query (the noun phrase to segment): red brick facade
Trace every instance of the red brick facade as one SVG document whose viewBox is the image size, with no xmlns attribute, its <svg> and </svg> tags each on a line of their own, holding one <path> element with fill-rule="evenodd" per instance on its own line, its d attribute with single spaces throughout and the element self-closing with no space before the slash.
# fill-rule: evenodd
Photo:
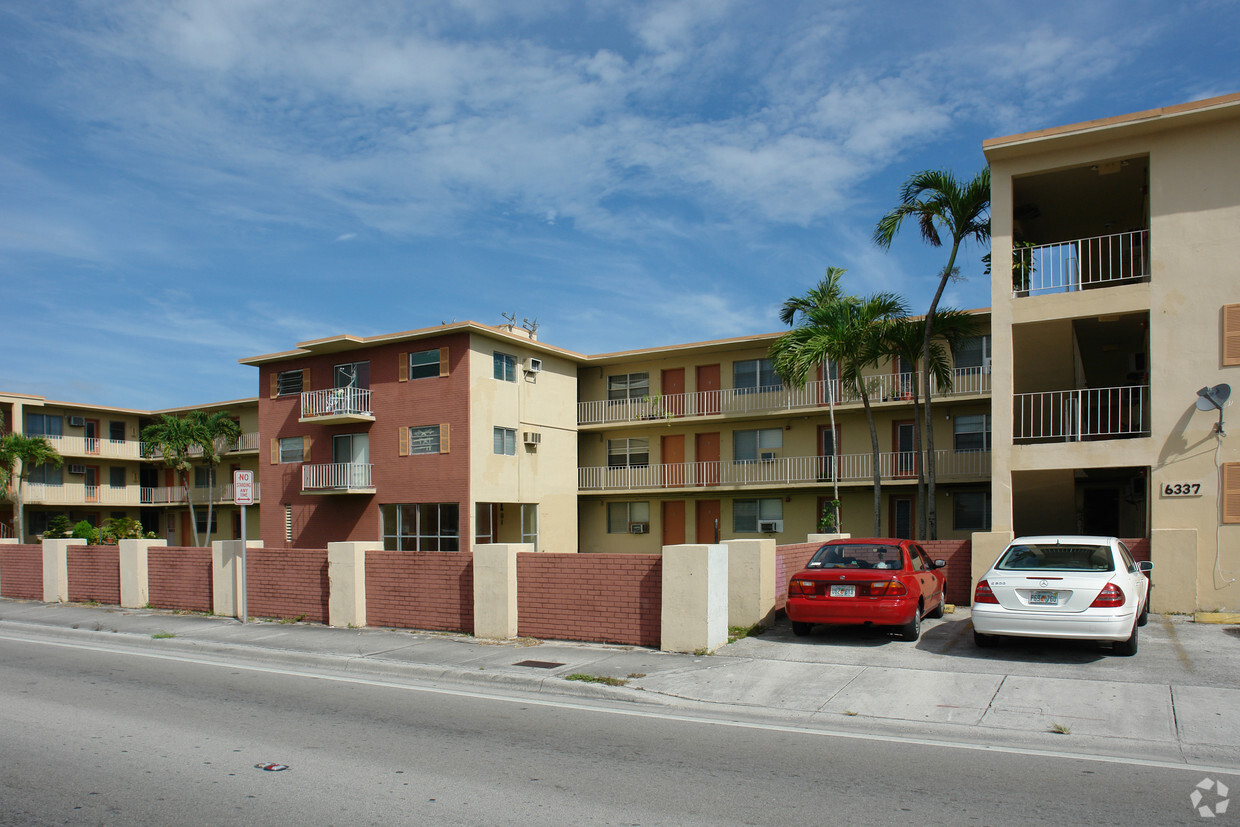
<svg viewBox="0 0 1240 827">
<path fill-rule="evenodd" d="M 378 551 L 368 551 L 365 562 L 367 625 L 473 633 L 473 555 L 469 553 Z"/>
<path fill-rule="evenodd" d="M 212 553 L 210 548 L 178 547 L 151 547 L 148 552 L 148 588 L 150 605 L 159 608 L 206 612 L 213 611 L 213 592 Z"/>
<path fill-rule="evenodd" d="M 74 545 L 67 548 L 68 599 L 72 602 L 83 602 L 92 600 L 111 605 L 120 605 L 120 574 L 119 549 L 116 545 L 98 546 L 86 546 Z"/>
<path fill-rule="evenodd" d="M 782 611 L 786 605 L 789 582 L 794 574 L 803 569 L 813 555 L 822 544 L 818 542 L 778 546 L 776 550 L 775 605 L 776 610 Z"/>
<path fill-rule="evenodd" d="M 327 623 L 329 586 L 326 549 L 276 549 L 252 548 L 247 550 L 247 608 L 249 616 L 286 619 L 302 619 L 315 622 Z"/>
<path fill-rule="evenodd" d="M 918 541 L 932 561 L 941 559 L 946 561 L 947 565 L 943 570 L 946 577 L 946 598 L 949 603 L 960 605 L 970 605 L 972 600 L 971 540 L 938 540 L 934 541 Z"/>
<path fill-rule="evenodd" d="M 30 600 L 43 600 L 43 554 L 41 545 L 21 545 L 5 544 L 0 546 L 0 597 Z"/>
<path fill-rule="evenodd" d="M 531 637 L 651 646 L 660 646 L 662 591 L 662 555 L 524 553 L 517 556 L 518 602 L 518 634 Z"/>
</svg>

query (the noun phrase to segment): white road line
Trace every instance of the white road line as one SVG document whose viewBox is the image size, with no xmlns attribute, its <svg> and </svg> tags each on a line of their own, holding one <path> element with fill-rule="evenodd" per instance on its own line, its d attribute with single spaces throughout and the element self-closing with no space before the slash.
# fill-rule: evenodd
<svg viewBox="0 0 1240 827">
<path fill-rule="evenodd" d="M 790 725 L 707 718 L 638 709 L 621 709 L 581 702 L 558 701 L 460 689 L 415 685 L 375 679 L 211 660 L 167 653 L 148 652 L 112 646 L 16 637 L 0 634 L 0 640 L 18 643 L 102 652 L 213 667 L 433 694 L 563 709 L 702 725 L 719 726 L 791 734 L 1005 754 L 1029 757 L 1077 760 L 1100 763 L 1240 776 L 1240 769 L 1227 767 L 1027 748 L 974 744 L 933 739 L 808 728 Z"/>
</svg>

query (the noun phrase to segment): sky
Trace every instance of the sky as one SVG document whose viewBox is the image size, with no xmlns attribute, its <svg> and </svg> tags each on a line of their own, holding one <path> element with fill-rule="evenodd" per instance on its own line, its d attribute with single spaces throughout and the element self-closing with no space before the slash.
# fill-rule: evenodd
<svg viewBox="0 0 1240 827">
<path fill-rule="evenodd" d="M 258 395 L 258 372 L 237 359 L 292 349 L 298 342 L 339 334 L 369 336 L 468 320 L 501 325 L 504 313 L 536 323 L 541 342 L 589 354 L 778 331 L 780 303 L 813 287 L 829 266 L 846 267 L 845 288 L 857 295 L 890 290 L 924 313 L 947 257 L 906 226 L 888 252 L 871 243 L 875 222 L 898 202 L 900 184 L 920 169 L 940 169 L 968 179 L 984 168 L 983 139 L 1240 92 L 1240 2 L 1105 0 L 1029 3 L 638 0 L 315 0 L 6 0 L 0 7 L 0 296 L 4 307 L 0 389 L 89 404 L 158 410 Z M 941 305 L 970 308 L 991 304 L 977 244 L 967 248 Z"/>
</svg>

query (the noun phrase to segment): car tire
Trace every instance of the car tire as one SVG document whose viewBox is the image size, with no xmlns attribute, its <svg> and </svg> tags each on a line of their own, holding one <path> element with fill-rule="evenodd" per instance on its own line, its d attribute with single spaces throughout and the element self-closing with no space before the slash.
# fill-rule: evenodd
<svg viewBox="0 0 1240 827">
<path fill-rule="evenodd" d="M 792 630 L 795 636 L 802 637 L 808 635 L 813 624 L 805 622 L 792 621 Z"/>
<path fill-rule="evenodd" d="M 1138 618 L 1137 625 L 1139 627 L 1145 626 L 1148 622 L 1149 614 L 1148 597 L 1147 595 L 1146 601 Z"/>
<path fill-rule="evenodd" d="M 934 609 L 927 613 L 927 617 L 934 619 L 941 619 L 944 615 L 945 595 L 941 595 L 939 600 Z"/>
<path fill-rule="evenodd" d="M 992 648 L 997 644 L 998 640 L 997 636 L 985 634 L 974 630 L 974 643 L 979 648 Z"/>
<path fill-rule="evenodd" d="M 1125 656 L 1131 656 L 1136 654 L 1138 650 L 1138 624 L 1134 624 L 1131 635 L 1126 641 L 1116 641 L 1113 645 L 1113 650 L 1116 655 Z"/>
<path fill-rule="evenodd" d="M 901 636 L 906 641 L 914 642 L 919 639 L 921 631 L 921 608 L 920 604 L 915 611 L 913 618 L 909 623 L 901 627 Z"/>
</svg>

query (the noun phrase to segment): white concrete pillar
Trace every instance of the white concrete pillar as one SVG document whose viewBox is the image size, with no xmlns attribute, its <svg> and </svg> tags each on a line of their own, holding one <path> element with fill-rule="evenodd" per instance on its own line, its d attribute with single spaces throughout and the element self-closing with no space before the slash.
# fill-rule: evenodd
<svg viewBox="0 0 1240 827">
<path fill-rule="evenodd" d="M 976 532 L 971 535 L 971 579 L 969 595 L 970 603 L 972 599 L 972 589 L 985 574 L 1003 551 L 1016 538 L 1012 531 L 1000 531 L 996 532 Z"/>
<path fill-rule="evenodd" d="M 68 602 L 69 596 L 67 566 L 67 550 L 69 546 L 87 544 L 85 539 L 77 538 L 66 538 L 62 539 L 46 539 L 42 540 L 43 562 L 43 602 Z"/>
<path fill-rule="evenodd" d="M 722 544 L 686 544 L 663 547 L 661 634 L 661 650 L 692 653 L 715 650 L 726 643 L 728 630 L 728 548 Z"/>
<path fill-rule="evenodd" d="M 816 533 L 807 535 L 807 543 L 824 543 L 838 539 L 851 539 L 851 533 Z"/>
<path fill-rule="evenodd" d="M 9 544 L 15 545 L 20 544 L 18 538 L 0 538 L 0 545 L 4 545 Z"/>
<path fill-rule="evenodd" d="M 148 548 L 166 546 L 166 540 L 138 539 L 123 539 L 118 541 L 120 573 L 120 594 L 121 606 L 127 608 L 142 608 L 149 604 Z"/>
<path fill-rule="evenodd" d="M 329 592 L 328 625 L 339 627 L 363 627 L 367 625 L 366 580 L 365 567 L 367 550 L 381 550 L 383 545 L 380 541 L 366 542 L 332 542 L 327 545 L 328 558 Z"/>
<path fill-rule="evenodd" d="M 245 543 L 240 540 L 214 540 L 212 544 L 212 561 L 213 589 L 212 610 L 214 614 L 222 616 L 239 617 L 242 594 L 243 573 L 241 563 Z"/>
<path fill-rule="evenodd" d="M 517 587 L 517 556 L 519 552 L 532 553 L 536 550 L 533 544 L 484 544 L 473 547 L 474 633 L 478 638 L 503 639 L 515 638 L 518 634 Z"/>
<path fill-rule="evenodd" d="M 775 584 L 776 562 L 776 541 L 772 538 L 726 541 L 728 561 L 728 626 L 748 628 L 756 624 L 769 624 L 775 613 L 776 588 Z"/>
</svg>

